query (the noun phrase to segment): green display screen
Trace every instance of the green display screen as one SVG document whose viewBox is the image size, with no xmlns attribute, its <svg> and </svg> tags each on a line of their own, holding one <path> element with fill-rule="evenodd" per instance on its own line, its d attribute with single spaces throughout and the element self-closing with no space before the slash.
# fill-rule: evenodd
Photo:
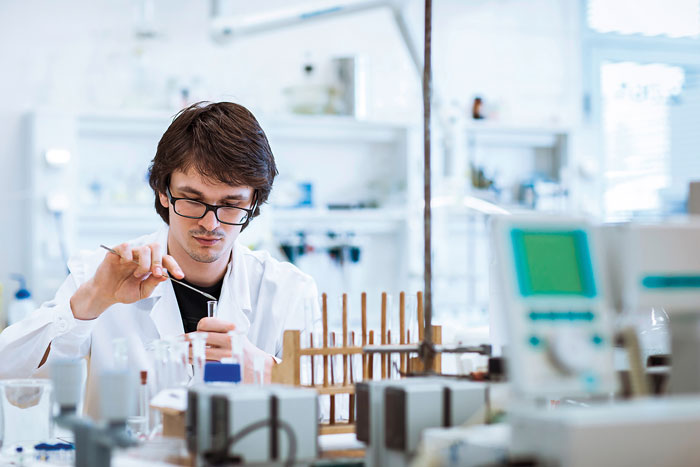
<svg viewBox="0 0 700 467">
<path fill-rule="evenodd" d="M 570 295 L 595 296 L 595 291 L 591 263 L 586 233 L 582 230 L 564 231 L 531 231 L 519 229 L 513 229 L 512 234 L 520 290 L 523 296 L 536 295 Z"/>
</svg>

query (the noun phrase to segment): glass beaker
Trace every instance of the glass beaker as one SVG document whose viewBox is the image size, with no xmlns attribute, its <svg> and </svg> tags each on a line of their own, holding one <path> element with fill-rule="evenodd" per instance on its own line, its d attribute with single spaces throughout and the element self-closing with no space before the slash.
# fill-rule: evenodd
<svg viewBox="0 0 700 467">
<path fill-rule="evenodd" d="M 38 442 L 50 440 L 53 436 L 53 421 L 52 417 L 53 401 L 53 388 L 50 380 L 36 379 L 13 379 L 0 381 L 1 408 L 2 418 L 0 426 L 0 438 L 2 447 L 6 448 L 25 443 L 34 444 Z"/>
</svg>

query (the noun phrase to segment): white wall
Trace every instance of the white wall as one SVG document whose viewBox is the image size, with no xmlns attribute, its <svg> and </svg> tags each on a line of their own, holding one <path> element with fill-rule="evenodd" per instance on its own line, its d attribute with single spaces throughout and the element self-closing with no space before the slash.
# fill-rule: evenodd
<svg viewBox="0 0 700 467">
<path fill-rule="evenodd" d="M 22 130 L 23 115 L 39 106 L 78 109 L 166 106 L 169 100 L 166 91 L 168 80 L 187 83 L 198 82 L 193 98 L 234 100 L 262 113 L 284 112 L 283 87 L 299 82 L 301 64 L 307 55 L 320 62 L 333 55 L 362 55 L 367 63 L 368 118 L 378 120 L 417 121 L 421 118 L 420 83 L 389 14 L 381 10 L 245 38 L 222 47 L 211 42 L 208 33 L 208 1 L 156 0 L 156 19 L 160 35 L 151 41 L 137 41 L 132 35 L 134 1 L 123 0 L 24 0 L 20 2 L 0 2 L 0 88 L 4 92 L 0 115 L 0 196 L 18 202 L 26 196 L 22 174 L 25 142 Z M 514 122 L 574 124 L 578 121 L 579 75 L 577 0 L 442 0 L 434 2 L 434 74 L 437 90 L 454 112 L 468 109 L 475 94 L 483 95 L 488 103 L 498 103 L 500 119 Z M 8 288 L 8 272 L 24 270 L 26 260 L 21 206 L 7 208 L 0 235 L 0 282 Z M 422 0 L 408 0 L 407 11 L 417 39 L 422 42 Z M 291 1 L 252 2 L 235 0 L 232 7 L 243 13 L 289 5 Z"/>
</svg>

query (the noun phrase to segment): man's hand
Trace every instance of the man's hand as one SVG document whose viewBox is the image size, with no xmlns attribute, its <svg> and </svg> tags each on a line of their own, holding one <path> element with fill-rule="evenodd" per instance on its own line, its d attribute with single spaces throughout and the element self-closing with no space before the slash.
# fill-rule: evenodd
<svg viewBox="0 0 700 467">
<path fill-rule="evenodd" d="M 82 285 L 71 298 L 70 303 L 73 314 L 76 318 L 84 320 L 96 318 L 110 306 L 117 303 L 132 303 L 150 296 L 156 286 L 167 279 L 163 269 L 166 268 L 172 276 L 181 280 L 185 275 L 173 257 L 161 253 L 159 244 L 152 244 L 133 248 L 126 244 L 121 244 L 113 249 L 120 254 L 107 253 L 93 277 Z M 138 264 L 131 262 L 136 260 Z"/>
<path fill-rule="evenodd" d="M 218 361 L 232 356 L 231 340 L 227 333 L 236 329 L 233 323 L 214 318 L 206 318 L 200 319 L 197 328 L 197 332 L 205 332 L 208 334 L 207 339 L 206 360 L 211 360 Z M 254 363 L 256 359 L 264 359 L 264 373 L 263 380 L 266 384 L 271 382 L 271 370 L 275 363 L 274 358 L 255 346 L 245 335 L 241 334 L 240 337 L 243 342 L 243 364 L 244 368 L 243 381 L 247 383 L 255 382 Z M 187 333 L 186 338 L 190 340 Z"/>
</svg>

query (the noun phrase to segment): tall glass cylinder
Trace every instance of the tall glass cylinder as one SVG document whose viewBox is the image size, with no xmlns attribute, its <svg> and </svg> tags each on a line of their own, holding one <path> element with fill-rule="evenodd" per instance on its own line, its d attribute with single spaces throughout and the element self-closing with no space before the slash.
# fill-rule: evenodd
<svg viewBox="0 0 700 467">
<path fill-rule="evenodd" d="M 206 342 L 208 335 L 206 332 L 197 332 L 190 334 L 192 345 L 192 355 L 194 371 L 194 379 L 195 383 L 202 383 L 204 380 L 204 368 L 206 361 Z"/>
</svg>

